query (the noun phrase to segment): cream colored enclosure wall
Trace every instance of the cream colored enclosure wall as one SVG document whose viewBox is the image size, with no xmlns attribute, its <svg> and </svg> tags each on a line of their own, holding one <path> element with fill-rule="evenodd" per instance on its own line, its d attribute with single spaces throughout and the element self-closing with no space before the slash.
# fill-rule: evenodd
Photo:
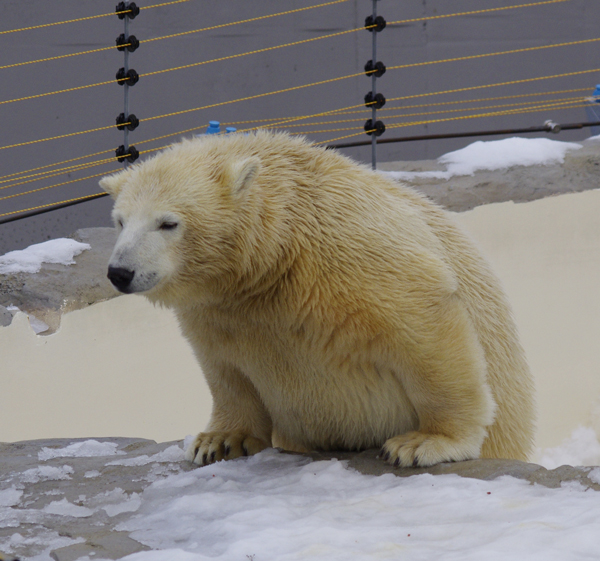
<svg viewBox="0 0 600 561">
<path fill-rule="evenodd" d="M 49 336 L 35 336 L 23 314 L 18 315 L 9 327 L 0 328 L 0 399 L 2 415 L 0 442 L 51 437 L 136 436 L 162 441 L 181 438 L 204 428 L 210 413 L 210 396 L 199 369 L 170 312 L 150 305 L 140 296 L 122 296 L 63 316 L 59 332 Z M 600 191 L 588 191 L 521 204 L 505 203 L 483 206 L 455 216 L 487 255 L 502 280 L 511 302 L 538 388 L 539 427 L 537 445 L 543 448 L 559 445 L 578 425 L 593 426 L 600 435 Z"/>
<path fill-rule="evenodd" d="M 0 327 L 0 408 L 2 412 L 0 426 L 0 441 L 15 441 L 39 438 L 125 436 L 148 438 L 159 442 L 183 438 L 204 429 L 211 411 L 211 398 L 199 367 L 187 343 L 180 334 L 174 315 L 168 310 L 153 306 L 141 296 L 122 296 L 63 315 L 60 330 L 49 336 L 35 335 L 25 314 L 18 313 L 9 327 Z"/>
<path fill-rule="evenodd" d="M 487 256 L 501 280 L 512 304 L 519 330 L 537 386 L 538 421 L 537 446 L 543 448 L 557 446 L 579 425 L 591 426 L 600 437 L 600 189 L 576 194 L 567 194 L 522 204 L 506 203 L 481 206 L 456 216 Z"/>
</svg>

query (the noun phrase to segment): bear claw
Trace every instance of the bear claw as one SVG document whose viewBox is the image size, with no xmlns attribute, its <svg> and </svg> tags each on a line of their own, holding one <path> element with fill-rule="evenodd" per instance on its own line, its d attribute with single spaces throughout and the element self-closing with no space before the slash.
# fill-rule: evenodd
<svg viewBox="0 0 600 561">
<path fill-rule="evenodd" d="M 243 456 L 250 456 L 259 452 L 268 447 L 268 443 L 265 441 L 252 436 L 241 433 L 218 431 L 206 433 L 201 433 L 197 435 L 196 440 L 188 449 L 185 458 L 199 465 L 204 466 L 226 459 L 227 460 Z"/>
</svg>

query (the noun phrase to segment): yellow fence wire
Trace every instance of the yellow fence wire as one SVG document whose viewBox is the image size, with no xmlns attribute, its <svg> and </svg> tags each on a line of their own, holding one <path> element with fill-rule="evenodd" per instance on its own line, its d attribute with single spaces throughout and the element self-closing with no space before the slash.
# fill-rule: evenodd
<svg viewBox="0 0 600 561">
<path fill-rule="evenodd" d="M 140 44 L 175 38 L 188 35 L 261 20 L 326 6 L 343 2 L 348 0 L 336 0 L 336 1 L 258 17 L 206 27 L 148 39 L 140 40 Z M 398 25 L 415 22 L 469 15 L 480 14 L 491 12 L 565 2 L 570 0 L 548 0 L 541 2 L 508 6 L 434 16 L 427 16 L 419 18 L 389 22 L 389 25 Z M 0 66 L 0 70 L 10 68 L 32 64 L 51 61 L 83 55 L 117 49 L 116 45 L 106 47 L 29 61 Z M 362 27 L 332 34 L 326 35 L 320 37 L 279 46 L 273 48 L 278 48 L 345 34 L 369 28 Z M 263 51 L 259 50 L 233 56 L 237 57 Z M 101 17 L 114 14 L 104 14 L 96 17 Z M 128 43 L 121 46 L 128 46 Z M 208 62 L 198 64 L 204 64 Z"/>
<path fill-rule="evenodd" d="M 39 29 L 49 27 L 66 24 L 91 20 L 104 17 L 114 16 L 118 14 L 123 14 L 128 13 L 132 10 L 124 10 L 120 12 L 114 12 L 79 18 L 44 24 L 9 30 L 0 31 L 0 35 L 5 34 Z M 140 7 L 141 10 L 154 8 L 191 1 L 189 0 L 174 0 L 172 1 L 144 7 Z"/>
<path fill-rule="evenodd" d="M 478 59 L 488 57 L 527 52 L 598 42 L 600 38 L 589 39 L 546 45 L 488 53 L 430 61 L 392 66 L 388 66 L 387 70 L 393 70 L 424 66 L 445 63 Z M 210 60 L 146 73 L 139 74 L 140 77 L 151 76 L 212 63 L 268 51 L 330 37 L 343 34 L 348 31 L 338 33 L 291 43 L 266 48 Z M 115 79 L 76 87 L 2 101 L 0 101 L 0 105 L 33 99 L 105 85 L 120 81 Z M 332 79 L 330 81 L 346 79 L 366 74 L 361 72 Z M 327 80 L 294 88 L 297 89 L 327 83 Z M 292 90 L 288 88 L 269 94 L 286 92 Z M 124 77 L 121 81 L 128 80 Z M 349 30 L 352 32 L 357 30 Z"/>
</svg>

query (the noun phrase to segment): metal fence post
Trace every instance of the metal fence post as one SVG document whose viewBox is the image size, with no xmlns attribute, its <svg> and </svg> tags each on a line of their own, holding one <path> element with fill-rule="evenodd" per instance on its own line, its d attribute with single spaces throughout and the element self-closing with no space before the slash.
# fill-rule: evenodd
<svg viewBox="0 0 600 561">
<path fill-rule="evenodd" d="M 125 0 L 116 5 L 116 10 L 118 17 L 124 21 L 124 33 L 116 38 L 117 49 L 124 52 L 124 65 L 117 73 L 116 77 L 118 84 L 124 87 L 124 111 L 116 118 L 117 128 L 124 131 L 124 143 L 116 149 L 116 155 L 119 162 L 123 162 L 126 168 L 130 162 L 134 162 L 139 156 L 139 154 L 135 147 L 129 145 L 129 132 L 135 130 L 139 124 L 139 121 L 135 115 L 129 113 L 129 88 L 136 84 L 139 80 L 139 76 L 135 70 L 129 68 L 129 53 L 134 52 L 139 46 L 139 40 L 133 35 L 129 35 L 129 22 L 135 18 L 139 13 L 140 9 L 135 3 Z"/>
<path fill-rule="evenodd" d="M 372 169 L 376 169 L 377 162 L 376 155 L 377 137 L 385 132 L 385 126 L 383 122 L 377 119 L 377 110 L 384 106 L 386 101 L 384 96 L 377 92 L 376 83 L 376 79 L 380 77 L 385 73 L 386 69 L 385 65 L 381 62 L 377 61 L 377 34 L 385 28 L 386 22 L 382 16 L 377 16 L 377 0 L 372 0 L 372 14 L 365 19 L 365 26 L 368 31 L 372 33 L 372 59 L 367 62 L 365 66 L 366 75 L 371 77 L 371 90 L 365 97 L 365 105 L 371 108 L 372 114 L 371 119 L 367 120 L 364 126 L 366 133 L 371 136 Z"/>
</svg>

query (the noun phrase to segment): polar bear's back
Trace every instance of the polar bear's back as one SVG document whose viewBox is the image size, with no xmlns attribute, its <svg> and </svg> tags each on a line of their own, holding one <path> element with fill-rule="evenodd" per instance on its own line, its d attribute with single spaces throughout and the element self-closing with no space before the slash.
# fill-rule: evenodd
<svg viewBox="0 0 600 561">
<path fill-rule="evenodd" d="M 382 269 L 391 265 L 385 260 L 397 250 L 396 243 L 401 240 L 403 251 L 421 251 L 423 247 L 440 257 L 451 270 L 457 282 L 456 293 L 465 304 L 477 332 L 487 360 L 488 378 L 497 407 L 494 424 L 490 427 L 482 448 L 482 457 L 503 457 L 527 459 L 533 445 L 534 425 L 533 380 L 520 342 L 510 306 L 499 281 L 477 247 L 452 219 L 451 215 L 416 192 L 331 151 L 307 147 L 304 164 L 293 170 L 303 176 L 296 180 L 310 190 L 318 190 L 319 196 L 313 195 L 311 203 L 324 211 L 320 218 L 322 228 L 331 217 L 329 235 L 336 239 L 335 228 L 342 221 L 344 229 L 355 230 L 351 241 L 344 233 L 344 242 L 357 267 Z M 360 262 L 361 251 L 355 245 L 372 244 L 379 240 L 380 247 L 371 245 L 367 261 Z M 293 138 L 289 152 L 298 155 L 298 144 Z M 281 154 L 281 149 L 274 149 L 275 153 Z"/>
<path fill-rule="evenodd" d="M 497 406 L 494 423 L 488 430 L 488 436 L 483 444 L 481 457 L 527 459 L 533 448 L 535 411 L 534 402 L 534 382 L 520 341 L 510 305 L 500 282 L 475 244 L 460 228 L 449 214 L 412 191 L 405 188 L 402 193 L 416 205 L 422 207 L 428 223 L 443 246 L 450 265 L 458 280 L 458 294 L 466 305 L 484 351 L 488 369 L 487 375 Z"/>
<path fill-rule="evenodd" d="M 335 289 L 339 306 L 361 299 L 364 307 L 385 306 L 385 302 L 411 290 L 410 282 L 419 283 L 425 298 L 436 291 L 455 294 L 463 303 L 474 326 L 487 363 L 487 379 L 497 406 L 494 423 L 489 428 L 481 453 L 482 457 L 503 457 L 525 459 L 531 450 L 533 434 L 533 384 L 508 303 L 499 282 L 476 247 L 454 222 L 449 214 L 416 192 L 360 165 L 335 152 L 312 146 L 301 139 L 275 134 L 260 133 L 206 139 L 199 142 L 179 145 L 188 159 L 197 157 L 207 169 L 225 169 L 230 161 L 259 156 L 262 165 L 254 188 L 264 204 L 261 217 L 263 224 L 274 224 L 275 236 L 264 236 L 263 243 L 269 243 L 286 250 L 280 255 L 292 255 L 289 265 L 297 282 L 282 297 L 291 315 L 300 313 L 303 297 L 298 288 L 320 286 L 324 300 L 330 297 L 328 290 Z M 266 250 L 261 253 L 260 264 L 264 264 Z M 323 302 L 324 307 L 334 303 Z"/>
</svg>

